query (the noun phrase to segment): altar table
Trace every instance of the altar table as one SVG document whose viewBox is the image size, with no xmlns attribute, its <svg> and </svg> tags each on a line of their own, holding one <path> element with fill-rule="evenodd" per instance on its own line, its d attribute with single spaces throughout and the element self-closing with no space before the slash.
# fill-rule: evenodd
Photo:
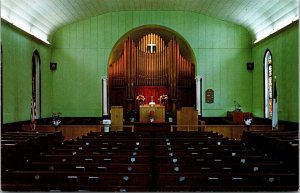
<svg viewBox="0 0 300 193">
<path fill-rule="evenodd" d="M 154 122 L 156 123 L 160 123 L 165 122 L 165 106 L 157 105 L 153 106 L 145 105 L 140 105 L 140 122 L 150 122 L 150 112 L 153 111 L 154 118 Z"/>
</svg>

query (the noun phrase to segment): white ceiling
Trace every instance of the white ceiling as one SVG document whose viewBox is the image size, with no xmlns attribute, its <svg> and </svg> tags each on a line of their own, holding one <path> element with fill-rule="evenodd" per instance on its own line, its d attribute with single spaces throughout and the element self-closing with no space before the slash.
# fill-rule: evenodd
<svg viewBox="0 0 300 193">
<path fill-rule="evenodd" d="M 50 41 L 53 34 L 60 28 L 65 25 L 81 20 L 109 12 L 129 10 L 169 10 L 192 11 L 244 26 L 252 34 L 253 40 L 259 40 L 271 34 L 299 18 L 299 0 L 1 0 L 1 17 L 31 34 L 45 41 Z"/>
</svg>

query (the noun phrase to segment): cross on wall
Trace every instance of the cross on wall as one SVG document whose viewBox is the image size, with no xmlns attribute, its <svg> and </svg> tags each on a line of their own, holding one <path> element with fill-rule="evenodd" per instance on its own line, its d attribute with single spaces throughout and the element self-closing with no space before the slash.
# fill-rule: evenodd
<svg viewBox="0 0 300 193">
<path fill-rule="evenodd" d="M 150 47 L 150 53 L 154 53 L 156 49 L 156 44 L 151 41 L 148 45 L 147 43 L 147 47 Z M 147 50 L 148 50 L 148 49 L 147 48 Z"/>
</svg>

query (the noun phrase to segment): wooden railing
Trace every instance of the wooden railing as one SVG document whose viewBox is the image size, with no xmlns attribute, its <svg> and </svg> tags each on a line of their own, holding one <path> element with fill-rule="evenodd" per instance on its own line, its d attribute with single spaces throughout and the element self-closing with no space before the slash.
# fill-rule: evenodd
<svg viewBox="0 0 300 193">
<path fill-rule="evenodd" d="M 243 133 L 246 129 L 244 125 L 171 125 L 169 132 L 180 131 L 212 131 L 221 134 L 225 137 L 232 139 L 240 140 Z M 77 140 L 75 139 L 82 136 L 92 131 L 99 132 L 104 132 L 104 125 L 62 125 L 58 127 L 58 131 L 61 131 L 63 136 L 65 140 Z M 134 125 L 110 125 L 110 131 L 126 131 L 135 132 Z M 273 130 L 272 129 L 271 125 L 254 125 L 250 127 L 250 131 L 260 130 L 267 131 Z M 37 125 L 36 131 L 46 131 L 50 132 L 55 131 L 55 128 L 51 125 Z M 30 125 L 23 125 L 22 128 L 23 131 L 31 131 Z M 146 125 L 144 131 L 148 132 L 147 131 L 147 127 Z"/>
<path fill-rule="evenodd" d="M 205 125 L 171 125 L 171 129 L 170 130 L 171 132 L 178 131 L 189 131 L 187 132 L 192 131 L 204 131 L 206 127 Z"/>
<path fill-rule="evenodd" d="M 105 132 L 105 127 L 108 127 L 109 129 L 109 131 L 126 131 L 126 128 L 129 128 L 129 131 L 134 132 L 134 125 L 113 125 L 109 126 L 101 125 L 98 127 L 100 128 L 100 132 Z"/>
</svg>

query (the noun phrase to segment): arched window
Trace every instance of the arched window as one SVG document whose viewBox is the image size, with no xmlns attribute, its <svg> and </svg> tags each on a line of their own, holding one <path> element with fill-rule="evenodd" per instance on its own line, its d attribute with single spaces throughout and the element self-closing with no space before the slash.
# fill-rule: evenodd
<svg viewBox="0 0 300 193">
<path fill-rule="evenodd" d="M 3 104 L 3 51 L 2 42 L 1 44 L 1 65 L 0 63 L 1 67 L 0 65 L 1 75 L 1 104 Z M 4 128 L 2 127 L 3 123 L 3 105 L 1 105 L 1 128 Z"/>
<path fill-rule="evenodd" d="M 273 85 L 273 63 L 271 51 L 267 49 L 264 56 L 264 93 L 265 101 L 264 99 L 265 118 L 272 118 L 273 102 L 272 104 L 273 98 L 273 89 L 272 91 Z"/>
<path fill-rule="evenodd" d="M 36 50 L 35 50 L 32 57 L 32 98 L 34 103 L 35 101 L 35 110 L 36 114 L 35 118 L 41 118 L 41 102 L 40 97 L 41 99 L 41 94 L 40 90 L 41 86 L 40 81 L 41 83 L 40 68 L 40 56 L 38 51 Z"/>
</svg>

